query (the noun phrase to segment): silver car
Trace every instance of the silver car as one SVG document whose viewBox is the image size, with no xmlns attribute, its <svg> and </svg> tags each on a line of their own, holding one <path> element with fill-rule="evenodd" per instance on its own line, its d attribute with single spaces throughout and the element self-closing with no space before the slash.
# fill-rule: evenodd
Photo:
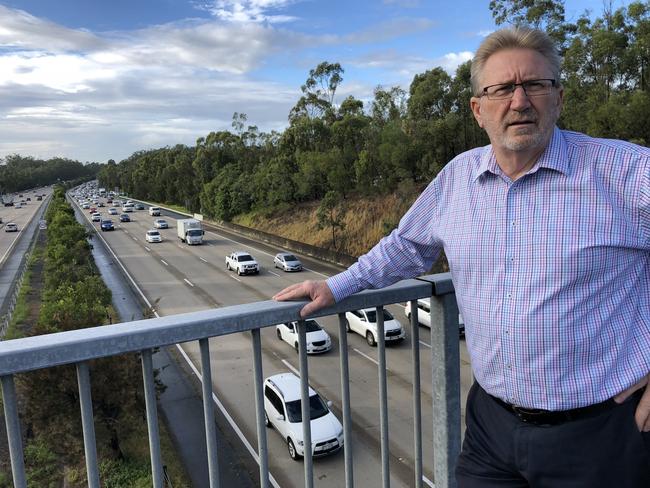
<svg viewBox="0 0 650 488">
<path fill-rule="evenodd" d="M 283 269 L 285 272 L 294 271 L 301 271 L 303 268 L 302 262 L 292 254 L 284 252 L 282 253 L 278 253 L 274 258 L 274 267 Z"/>
</svg>

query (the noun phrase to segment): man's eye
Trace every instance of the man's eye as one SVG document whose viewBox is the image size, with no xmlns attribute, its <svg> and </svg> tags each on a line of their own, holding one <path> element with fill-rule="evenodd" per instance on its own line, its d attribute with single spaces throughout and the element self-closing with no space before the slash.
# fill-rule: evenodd
<svg viewBox="0 0 650 488">
<path fill-rule="evenodd" d="M 533 81 L 525 83 L 526 88 L 535 89 L 543 88 L 544 87 L 544 83 L 540 81 Z"/>
<path fill-rule="evenodd" d="M 494 94 L 497 95 L 502 95 L 507 94 L 513 91 L 512 89 L 512 85 L 508 84 L 507 85 L 503 85 L 496 87 L 494 87 Z"/>
</svg>

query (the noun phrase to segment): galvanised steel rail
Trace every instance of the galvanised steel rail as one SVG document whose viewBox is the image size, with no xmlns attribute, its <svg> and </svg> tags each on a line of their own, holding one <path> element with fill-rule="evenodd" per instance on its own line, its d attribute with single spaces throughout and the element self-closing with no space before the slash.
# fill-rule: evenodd
<svg viewBox="0 0 650 488">
<path fill-rule="evenodd" d="M 164 479 L 159 440 L 157 411 L 151 355 L 154 348 L 198 340 L 200 345 L 207 447 L 211 488 L 219 488 L 216 433 L 214 423 L 208 339 L 242 332 L 251 332 L 255 382 L 255 399 L 261 487 L 269 488 L 268 454 L 264 423 L 262 358 L 260 328 L 298 320 L 302 413 L 302 419 L 308 419 L 308 381 L 305 322 L 298 315 L 304 302 L 263 301 L 249 304 L 90 328 L 0 342 L 0 377 L 15 488 L 26 488 L 26 480 L 14 378 L 15 374 L 66 364 L 76 364 L 89 488 L 99 488 L 100 484 L 97 461 L 88 360 L 134 352 L 141 353 L 153 483 L 154 488 L 162 488 Z M 413 362 L 414 461 L 415 487 L 423 487 L 419 341 L 417 318 L 417 299 L 431 296 L 431 332 L 432 362 L 434 479 L 436 488 L 456 487 L 452 471 L 460 448 L 460 378 L 458 326 L 458 310 L 449 273 L 400 282 L 384 289 L 364 291 L 312 316 L 339 315 L 341 392 L 344 434 L 345 487 L 354 487 L 352 421 L 350 401 L 348 355 L 345 325 L 345 311 L 376 307 L 378 322 L 379 389 L 382 487 L 390 487 L 387 381 L 382 307 L 387 304 L 410 301 Z M 312 449 L 305 449 L 304 471 L 305 487 L 314 487 Z M 303 421 L 303 432 L 306 446 L 311 445 L 310 423 Z"/>
</svg>

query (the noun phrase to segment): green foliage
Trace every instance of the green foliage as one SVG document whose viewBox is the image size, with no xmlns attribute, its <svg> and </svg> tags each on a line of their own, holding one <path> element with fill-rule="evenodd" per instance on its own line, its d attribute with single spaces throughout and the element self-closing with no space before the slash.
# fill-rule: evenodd
<svg viewBox="0 0 650 488">
<path fill-rule="evenodd" d="M 195 147 L 178 146 L 138 152 L 117 164 L 110 161 L 99 174 L 100 183 L 107 187 L 118 186 L 133 196 L 202 213 L 209 218 L 228 220 L 253 210 L 268 212 L 302 202 L 322 199 L 332 190 L 344 199 L 355 193 L 366 195 L 394 192 L 403 181 L 428 182 L 455 156 L 468 149 L 489 144 L 486 133 L 476 124 L 470 108 L 470 61 L 460 65 L 452 76 L 439 66 L 415 75 L 407 91 L 398 87 L 375 87 L 373 99 L 366 104 L 350 96 L 337 102 L 336 97 L 343 80 L 343 69 L 340 64 L 325 61 L 310 70 L 298 100 L 288 115 L 289 125 L 283 132 L 260 133 L 244 113 L 233 113 L 232 131 L 213 132 L 197 140 Z M 497 24 L 528 25 L 544 29 L 556 40 L 563 55 L 562 78 L 565 106 L 559 125 L 564 128 L 584 132 L 597 137 L 615 137 L 647 145 L 650 141 L 650 6 L 648 2 L 634 2 L 616 11 L 606 4 L 601 16 L 593 18 L 585 13 L 572 23 L 565 22 L 564 2 L 560 0 L 491 0 L 490 8 Z"/>
<path fill-rule="evenodd" d="M 148 488 L 152 486 L 152 480 L 149 466 L 128 460 L 121 462 L 117 462 L 113 460 L 107 460 L 100 463 L 99 468 L 103 488 Z"/>
<path fill-rule="evenodd" d="M 49 185 L 68 180 L 83 179 L 92 179 L 100 169 L 96 163 L 85 165 L 79 162 L 61 158 L 54 158 L 47 160 L 41 160 L 14 154 L 7 156 L 4 160 L 0 159 L 0 193 L 7 192 L 16 192 L 30 188 Z"/>
<path fill-rule="evenodd" d="M 26 444 L 24 452 L 27 482 L 27 486 L 31 488 L 57 488 L 63 485 L 59 461 L 55 453 L 51 451 L 47 443 L 42 437 L 37 437 Z"/>
<path fill-rule="evenodd" d="M 330 228 L 332 235 L 332 247 L 337 250 L 336 237 L 336 231 L 339 230 L 341 231 L 345 229 L 344 218 L 345 212 L 343 206 L 343 200 L 341 195 L 334 191 L 329 191 L 322 200 L 321 204 L 317 210 L 317 226 L 319 229 Z"/>
</svg>

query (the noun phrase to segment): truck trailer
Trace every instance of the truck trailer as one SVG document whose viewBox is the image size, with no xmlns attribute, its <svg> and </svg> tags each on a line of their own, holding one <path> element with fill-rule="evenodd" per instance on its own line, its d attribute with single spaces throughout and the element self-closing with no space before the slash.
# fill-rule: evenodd
<svg viewBox="0 0 650 488">
<path fill-rule="evenodd" d="M 189 245 L 198 245 L 202 244 L 204 232 L 200 221 L 195 219 L 182 219 L 177 221 L 177 233 L 180 240 Z"/>
</svg>

